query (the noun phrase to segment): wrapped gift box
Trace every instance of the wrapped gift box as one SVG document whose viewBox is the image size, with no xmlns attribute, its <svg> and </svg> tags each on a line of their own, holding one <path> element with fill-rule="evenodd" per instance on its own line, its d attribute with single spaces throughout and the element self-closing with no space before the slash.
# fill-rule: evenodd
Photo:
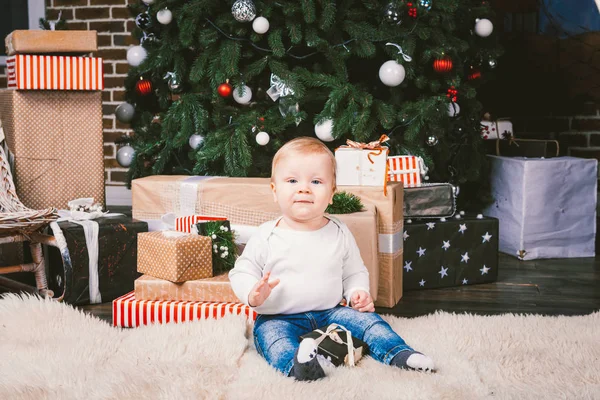
<svg viewBox="0 0 600 400">
<path fill-rule="evenodd" d="M 103 58 L 61 56 L 39 55 L 15 55 L 7 57 L 8 88 L 20 90 L 70 90 L 93 91 L 104 89 L 103 65 Z"/>
<path fill-rule="evenodd" d="M 345 365 L 352 366 L 360 360 L 364 356 L 368 354 L 369 350 L 367 344 L 351 335 L 347 330 L 342 329 L 334 324 L 331 328 L 323 327 L 301 336 L 301 339 L 310 338 L 315 339 L 318 343 L 318 353 L 335 366 Z M 349 347 L 353 348 L 353 362 L 350 361 L 349 352 Z M 348 335 L 353 340 L 350 347 L 348 343 Z"/>
<path fill-rule="evenodd" d="M 161 232 L 149 232 L 139 235 L 138 242 L 138 263 L 137 268 L 138 272 L 173 282 L 180 282 L 211 277 L 213 276 L 212 255 L 212 240 L 208 237 L 174 231 L 163 231 Z"/>
<path fill-rule="evenodd" d="M 491 282 L 497 280 L 498 270 L 498 220 L 494 218 L 463 217 L 459 219 L 451 218 L 444 220 L 428 221 L 420 220 L 404 225 L 404 290 L 412 290 L 436 288 Z"/>
<path fill-rule="evenodd" d="M 481 137 L 486 140 L 491 139 L 508 139 L 514 136 L 513 125 L 511 121 L 505 120 L 496 120 L 492 121 L 481 121 Z"/>
<path fill-rule="evenodd" d="M 340 186 L 343 185 L 384 186 L 387 179 L 386 166 L 386 161 L 388 152 L 388 148 L 384 148 L 373 150 L 367 149 L 345 148 L 339 148 L 335 150 L 335 157 L 337 166 L 336 171 L 336 184 Z"/>
<path fill-rule="evenodd" d="M 212 318 L 217 319 L 221 318 L 227 315 L 244 315 L 251 321 L 255 321 L 257 314 L 251 308 L 241 303 L 188 302 L 186 301 L 148 301 L 136 299 L 134 292 L 132 292 L 113 300 L 113 325 L 117 327 L 135 327 L 157 323 L 161 324 L 174 323 L 180 323 Z"/>
<path fill-rule="evenodd" d="M 98 280 L 101 302 L 108 302 L 120 296 L 133 290 L 135 279 L 139 277 L 136 269 L 137 265 L 137 248 L 138 233 L 147 231 L 147 223 L 122 216 L 95 218 L 98 225 Z M 63 301 L 70 304 L 81 305 L 90 303 L 90 257 L 83 227 L 77 223 L 65 221 L 58 223 L 66 242 L 66 252 L 61 252 L 57 248 L 48 246 L 48 284 L 50 289 L 54 291 L 56 297 L 61 297 Z M 55 234 L 49 227 L 48 233 Z"/>
<path fill-rule="evenodd" d="M 419 187 L 422 185 L 421 176 L 425 174 L 427 170 L 421 157 L 413 156 L 393 156 L 387 158 L 388 168 L 388 181 L 399 181 L 403 182 L 405 188 L 410 188 Z"/>
<path fill-rule="evenodd" d="M 168 228 L 161 220 L 162 215 L 171 212 L 182 215 L 197 214 L 225 216 L 231 223 L 231 227 L 235 232 L 239 243 L 246 243 L 258 225 L 277 218 L 280 214 L 277 204 L 272 201 L 272 195 L 269 178 L 238 178 L 171 176 L 150 176 L 132 181 L 132 210 L 134 217 L 148 222 L 150 231 Z M 339 189 L 360 195 L 366 208 L 365 214 L 359 213 L 335 216 L 348 225 L 356 239 L 364 262 L 369 271 L 371 283 L 371 294 L 377 301 L 377 306 L 392 307 L 400 299 L 402 292 L 402 244 L 401 239 L 402 221 L 402 184 L 393 182 L 388 185 L 388 192 L 385 196 L 382 188 L 361 186 L 344 187 Z M 363 222 L 353 223 L 353 219 Z"/>
<path fill-rule="evenodd" d="M 191 233 L 192 231 L 192 226 L 197 224 L 203 221 L 226 221 L 225 217 L 208 216 L 200 215 L 188 215 L 190 216 L 177 217 L 175 220 L 175 228 L 177 231 Z"/>
<path fill-rule="evenodd" d="M 6 89 L 0 91 L 0 116 L 9 150 L 14 156 L 14 166 L 13 175 L 18 196 L 25 206 L 34 209 L 43 209 L 51 207 L 66 210 L 68 201 L 78 198 L 92 197 L 98 202 L 104 205 L 104 164 L 103 145 L 102 100 L 101 92 L 21 91 Z"/>
<path fill-rule="evenodd" d="M 404 218 L 434 218 L 449 217 L 453 216 L 456 210 L 456 190 L 454 186 L 448 183 L 432 183 L 430 184 L 424 184 L 420 187 L 410 188 L 404 188 Z"/>
<path fill-rule="evenodd" d="M 597 188 L 597 160 L 568 157 L 561 157 L 546 159 L 529 159 L 508 157 L 490 156 L 491 160 L 491 190 L 494 201 L 483 213 L 500 219 L 500 251 L 526 260 L 548 258 L 594 257 L 595 251 Z"/>
<path fill-rule="evenodd" d="M 513 157 L 544 158 L 559 157 L 559 142 L 555 140 L 522 139 L 515 139 L 513 138 L 509 140 L 498 140 L 492 142 L 494 146 L 492 150 L 487 153 L 500 156 Z"/>
<path fill-rule="evenodd" d="M 135 281 L 135 297 L 139 300 L 167 300 L 190 301 L 217 302 L 240 302 L 233 291 L 227 273 L 220 275 L 208 278 L 196 280 L 192 280 L 180 283 L 175 283 L 157 278 L 148 275 L 144 275 Z"/>
<path fill-rule="evenodd" d="M 59 30 L 54 31 L 48 30 L 15 30 L 5 38 L 6 53 L 10 56 L 16 54 L 42 54 L 51 53 L 56 54 L 60 53 L 83 54 L 97 51 L 97 31 L 69 30 L 71 31 Z"/>
</svg>

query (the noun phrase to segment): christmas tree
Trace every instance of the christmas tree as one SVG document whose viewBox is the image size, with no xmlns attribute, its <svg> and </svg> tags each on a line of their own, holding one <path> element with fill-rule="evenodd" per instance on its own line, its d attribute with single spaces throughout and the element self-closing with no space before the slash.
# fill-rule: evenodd
<svg viewBox="0 0 600 400">
<path fill-rule="evenodd" d="M 120 149 L 122 165 L 130 167 L 129 180 L 153 174 L 186 174 L 236 176 L 269 176 L 272 156 L 286 142 L 297 136 L 317 136 L 334 149 L 349 139 L 360 142 L 374 141 L 384 134 L 389 136 L 390 155 L 410 154 L 423 157 L 429 169 L 429 182 L 450 182 L 460 187 L 462 204 L 485 199 L 488 168 L 480 136 L 481 105 L 476 98 L 477 89 L 489 76 L 500 53 L 493 34 L 492 11 L 487 1 L 451 0 L 380 1 L 374 0 L 302 1 L 238 0 L 145 0 L 130 6 L 138 28 L 135 33 L 142 44 L 128 49 L 127 58 L 131 66 L 126 83 L 126 101 L 117 108 L 116 114 L 119 121 L 131 123 L 134 134 L 128 140 L 131 146 Z"/>
</svg>

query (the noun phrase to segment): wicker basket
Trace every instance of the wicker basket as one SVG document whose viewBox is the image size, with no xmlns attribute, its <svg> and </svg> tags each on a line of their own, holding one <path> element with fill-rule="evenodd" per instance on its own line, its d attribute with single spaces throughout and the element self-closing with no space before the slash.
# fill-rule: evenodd
<svg viewBox="0 0 600 400">
<path fill-rule="evenodd" d="M 17 196 L 7 156 L 1 144 L 0 146 L 0 235 L 21 234 L 28 234 L 41 229 L 51 222 L 58 218 L 56 209 L 52 208 L 41 210 L 33 210 L 28 208 L 23 205 Z"/>
</svg>

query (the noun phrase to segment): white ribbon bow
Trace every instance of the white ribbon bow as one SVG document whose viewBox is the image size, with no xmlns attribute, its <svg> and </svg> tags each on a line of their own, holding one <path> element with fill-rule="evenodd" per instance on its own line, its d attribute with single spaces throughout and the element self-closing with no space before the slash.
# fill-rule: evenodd
<svg viewBox="0 0 600 400">
<path fill-rule="evenodd" d="M 315 340 L 318 346 L 326 337 L 328 337 L 335 342 L 340 344 L 344 344 L 344 342 L 339 335 L 339 332 L 345 331 L 347 339 L 348 363 L 349 366 L 355 366 L 355 358 L 353 341 L 351 332 L 343 326 L 333 323 L 335 324 L 331 324 L 327 327 L 325 332 L 319 329 L 316 330 L 316 332 L 322 334 Z"/>
</svg>

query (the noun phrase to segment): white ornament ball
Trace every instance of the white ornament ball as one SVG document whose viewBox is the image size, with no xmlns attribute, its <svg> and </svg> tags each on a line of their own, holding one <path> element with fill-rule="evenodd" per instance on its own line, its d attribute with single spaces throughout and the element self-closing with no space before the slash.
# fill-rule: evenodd
<svg viewBox="0 0 600 400">
<path fill-rule="evenodd" d="M 194 134 L 192 135 L 191 135 L 188 142 L 191 148 L 194 149 L 198 149 L 203 143 L 205 138 L 204 137 L 204 136 L 198 134 Z"/>
<path fill-rule="evenodd" d="M 268 133 L 263 131 L 260 131 L 256 136 L 256 141 L 258 145 L 264 146 L 268 144 L 270 140 L 270 137 Z"/>
<path fill-rule="evenodd" d="M 127 145 L 125 145 L 118 150 L 116 156 L 117 162 L 123 167 L 129 167 L 131 164 L 133 160 L 134 154 L 134 150 L 131 146 Z"/>
<path fill-rule="evenodd" d="M 252 27 L 255 32 L 259 34 L 263 34 L 267 32 L 268 31 L 270 26 L 269 22 L 266 18 L 261 16 L 262 17 L 257 17 L 253 22 Z"/>
<path fill-rule="evenodd" d="M 154 0 L 142 0 L 146 5 L 150 5 L 154 3 L 156 1 Z"/>
<path fill-rule="evenodd" d="M 143 46 L 138 45 L 132 47 L 128 49 L 127 54 L 127 60 L 130 65 L 134 67 L 136 67 L 140 65 L 145 59 L 147 57 L 147 53 Z"/>
<path fill-rule="evenodd" d="M 327 119 L 320 123 L 315 126 L 314 130 L 317 137 L 321 140 L 325 142 L 330 142 L 334 140 L 333 134 L 333 120 Z"/>
<path fill-rule="evenodd" d="M 131 122 L 135 114 L 135 110 L 134 106 L 129 103 L 125 102 L 116 107 L 115 114 L 116 117 L 120 122 L 127 123 Z"/>
<path fill-rule="evenodd" d="M 476 21 L 475 28 L 475 32 L 478 36 L 483 37 L 488 37 L 493 31 L 493 25 L 491 21 L 487 19 L 477 19 Z"/>
<path fill-rule="evenodd" d="M 460 112 L 460 107 L 457 103 L 453 102 L 451 102 L 448 106 L 448 114 L 450 117 L 454 117 L 458 115 Z"/>
<path fill-rule="evenodd" d="M 400 85 L 403 81 L 405 77 L 405 70 L 403 66 L 394 60 L 389 60 L 382 64 L 379 70 L 379 77 L 382 82 L 387 86 L 394 87 Z"/>
<path fill-rule="evenodd" d="M 479 219 L 483 219 L 483 215 L 481 214 L 477 214 L 476 218 Z"/>
<path fill-rule="evenodd" d="M 441 222 L 445 222 L 448 220 L 444 217 L 443 217 L 441 218 L 440 219 Z"/>
<path fill-rule="evenodd" d="M 234 89 L 232 94 L 235 101 L 240 104 L 247 104 L 251 101 L 252 97 L 252 91 L 249 87 L 244 85 L 243 90 L 242 89 L 243 94 L 240 95 L 240 91 L 238 87 Z"/>
<path fill-rule="evenodd" d="M 165 8 L 157 12 L 156 19 L 157 17 L 158 22 L 164 25 L 171 23 L 172 19 L 172 13 L 169 9 Z"/>
<path fill-rule="evenodd" d="M 459 213 L 462 217 L 463 215 L 464 217 L 465 213 L 464 211 L 460 211 Z"/>
</svg>

